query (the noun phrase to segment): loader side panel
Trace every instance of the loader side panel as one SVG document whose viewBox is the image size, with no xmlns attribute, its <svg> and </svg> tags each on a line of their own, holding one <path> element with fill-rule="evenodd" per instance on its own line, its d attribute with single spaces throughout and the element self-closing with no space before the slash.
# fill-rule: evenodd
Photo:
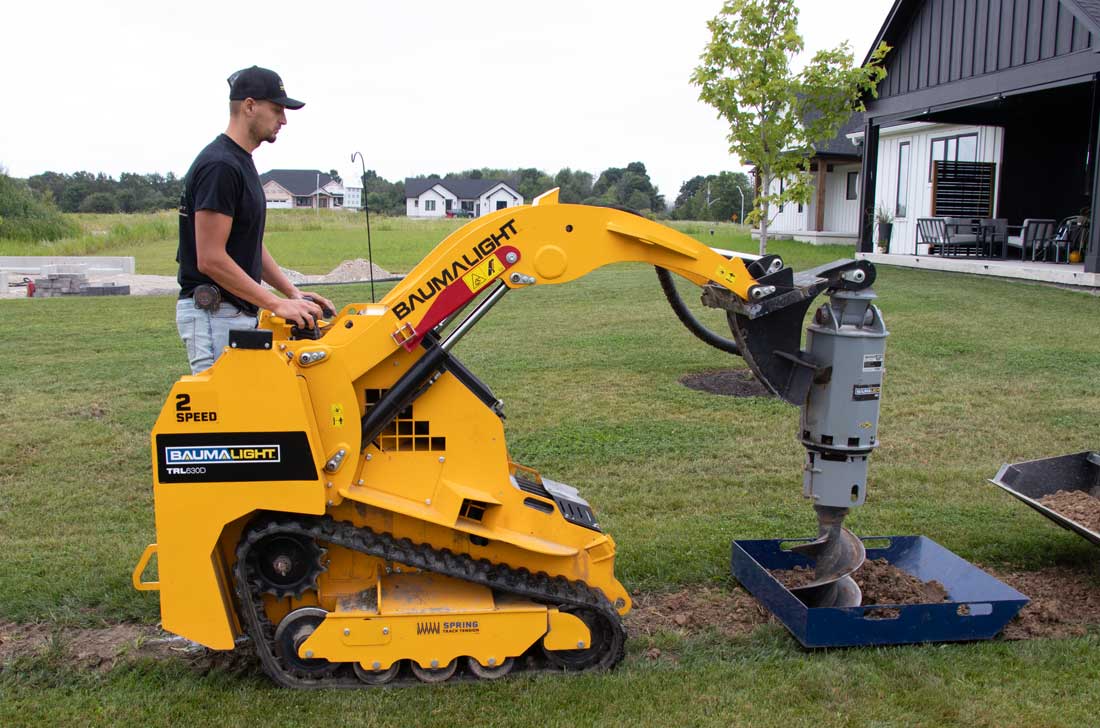
<svg viewBox="0 0 1100 728">
<path fill-rule="evenodd" d="M 307 388 L 277 352 L 269 350 L 229 350 L 210 369 L 200 375 L 183 377 L 173 388 L 153 430 L 152 454 L 163 628 L 215 649 L 231 649 L 239 629 L 233 609 L 231 567 L 235 544 L 218 542 L 236 538 L 242 517 L 259 510 L 319 514 L 325 510 L 324 486 L 319 477 L 322 467 L 316 430 Z"/>
</svg>

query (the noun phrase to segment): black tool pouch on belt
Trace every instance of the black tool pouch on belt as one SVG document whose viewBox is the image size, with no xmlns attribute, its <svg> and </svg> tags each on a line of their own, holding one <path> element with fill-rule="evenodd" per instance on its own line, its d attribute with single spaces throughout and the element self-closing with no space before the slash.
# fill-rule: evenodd
<svg viewBox="0 0 1100 728">
<path fill-rule="evenodd" d="M 223 300 L 220 289 L 216 286 L 211 284 L 201 284 L 196 286 L 193 292 L 193 298 L 196 308 L 208 311 L 216 311 Z"/>
</svg>

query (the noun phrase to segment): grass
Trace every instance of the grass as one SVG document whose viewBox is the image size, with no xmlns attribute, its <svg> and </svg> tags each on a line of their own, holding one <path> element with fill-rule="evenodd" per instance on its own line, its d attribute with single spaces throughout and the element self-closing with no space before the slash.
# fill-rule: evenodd
<svg viewBox="0 0 1100 728">
<path fill-rule="evenodd" d="M 624 668 L 607 675 L 524 677 L 500 684 L 348 694 L 279 692 L 255 676 L 197 675 L 181 667 L 149 662 L 101 674 L 75 671 L 48 655 L 0 671 L 0 724 L 140 724 L 354 721 L 364 725 L 580 725 L 673 722 L 683 725 L 1081 725 L 1093 723 L 1100 704 L 1100 638 L 805 653 L 779 628 L 767 627 L 744 639 L 659 637 L 661 649 L 679 656 L 679 662 L 643 660 L 644 641 L 636 640 Z M 618 574 L 630 590 L 654 590 L 708 583 L 727 583 L 730 539 L 810 534 L 813 512 L 800 497 L 802 449 L 795 440 L 798 410 L 778 402 L 721 398 L 685 389 L 676 382 L 681 374 L 740 365 L 740 361 L 701 345 L 680 327 L 662 299 L 651 269 L 629 264 L 603 269 L 571 285 L 541 287 L 509 295 L 455 350 L 506 402 L 511 455 L 581 489 L 619 545 Z M 1097 448 L 1100 401 L 1100 299 L 1068 290 L 881 266 L 876 288 L 889 329 L 880 447 L 872 461 L 869 502 L 849 519 L 857 533 L 926 534 L 965 557 L 987 564 L 1031 569 L 1052 564 L 1096 564 L 1095 550 L 984 483 L 1002 462 Z M 2 300 L 5 366 L 0 373 L 0 553 L 0 620 L 75 625 L 157 620 L 156 596 L 132 591 L 128 573 L 144 545 L 154 539 L 148 433 L 170 384 L 187 369 L 169 298 Z M 359 253 L 356 222 L 323 219 L 319 230 L 300 215 L 271 220 L 269 242 L 281 263 L 317 273 Z M 392 220 L 372 226 L 377 262 L 390 270 L 406 270 L 450 229 L 446 223 Z M 800 270 L 851 252 L 778 242 L 771 248 Z M 159 241 L 129 243 L 111 251 L 132 250 L 141 272 L 171 272 Z M 751 250 L 753 243 L 736 227 L 684 226 L 710 244 Z M 365 285 L 329 288 L 338 304 L 368 299 Z"/>
</svg>

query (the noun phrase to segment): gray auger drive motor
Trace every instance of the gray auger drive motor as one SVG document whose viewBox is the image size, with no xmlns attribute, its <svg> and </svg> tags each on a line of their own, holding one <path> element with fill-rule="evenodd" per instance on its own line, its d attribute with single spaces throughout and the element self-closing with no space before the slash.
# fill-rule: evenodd
<svg viewBox="0 0 1100 728">
<path fill-rule="evenodd" d="M 887 332 L 871 287 L 875 277 L 874 265 L 865 261 L 840 260 L 796 275 L 775 256 L 763 256 L 749 267 L 761 285 L 758 299 L 747 304 L 714 285 L 704 288 L 703 304 L 725 310 L 738 352 L 757 376 L 774 394 L 801 408 L 800 440 L 806 449 L 802 493 L 813 502 L 819 525 L 818 539 L 793 548 L 814 561 L 814 580 L 791 591 L 809 606 L 858 606 L 863 595 L 851 576 L 865 561 L 864 543 L 842 524 L 851 507 L 863 505 L 867 491 L 868 459 L 876 444 Z M 818 308 L 806 330 L 806 349 L 801 348 L 802 323 L 815 296 L 825 291 L 830 299 Z"/>
</svg>

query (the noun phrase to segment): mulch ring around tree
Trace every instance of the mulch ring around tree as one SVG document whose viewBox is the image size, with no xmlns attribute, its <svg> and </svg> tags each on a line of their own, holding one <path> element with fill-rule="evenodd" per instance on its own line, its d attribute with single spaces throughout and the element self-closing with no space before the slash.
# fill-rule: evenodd
<svg viewBox="0 0 1100 728">
<path fill-rule="evenodd" d="M 775 396 L 747 369 L 724 369 L 684 375 L 680 377 L 678 381 L 688 388 L 713 394 L 740 397 L 771 397 Z"/>
</svg>

